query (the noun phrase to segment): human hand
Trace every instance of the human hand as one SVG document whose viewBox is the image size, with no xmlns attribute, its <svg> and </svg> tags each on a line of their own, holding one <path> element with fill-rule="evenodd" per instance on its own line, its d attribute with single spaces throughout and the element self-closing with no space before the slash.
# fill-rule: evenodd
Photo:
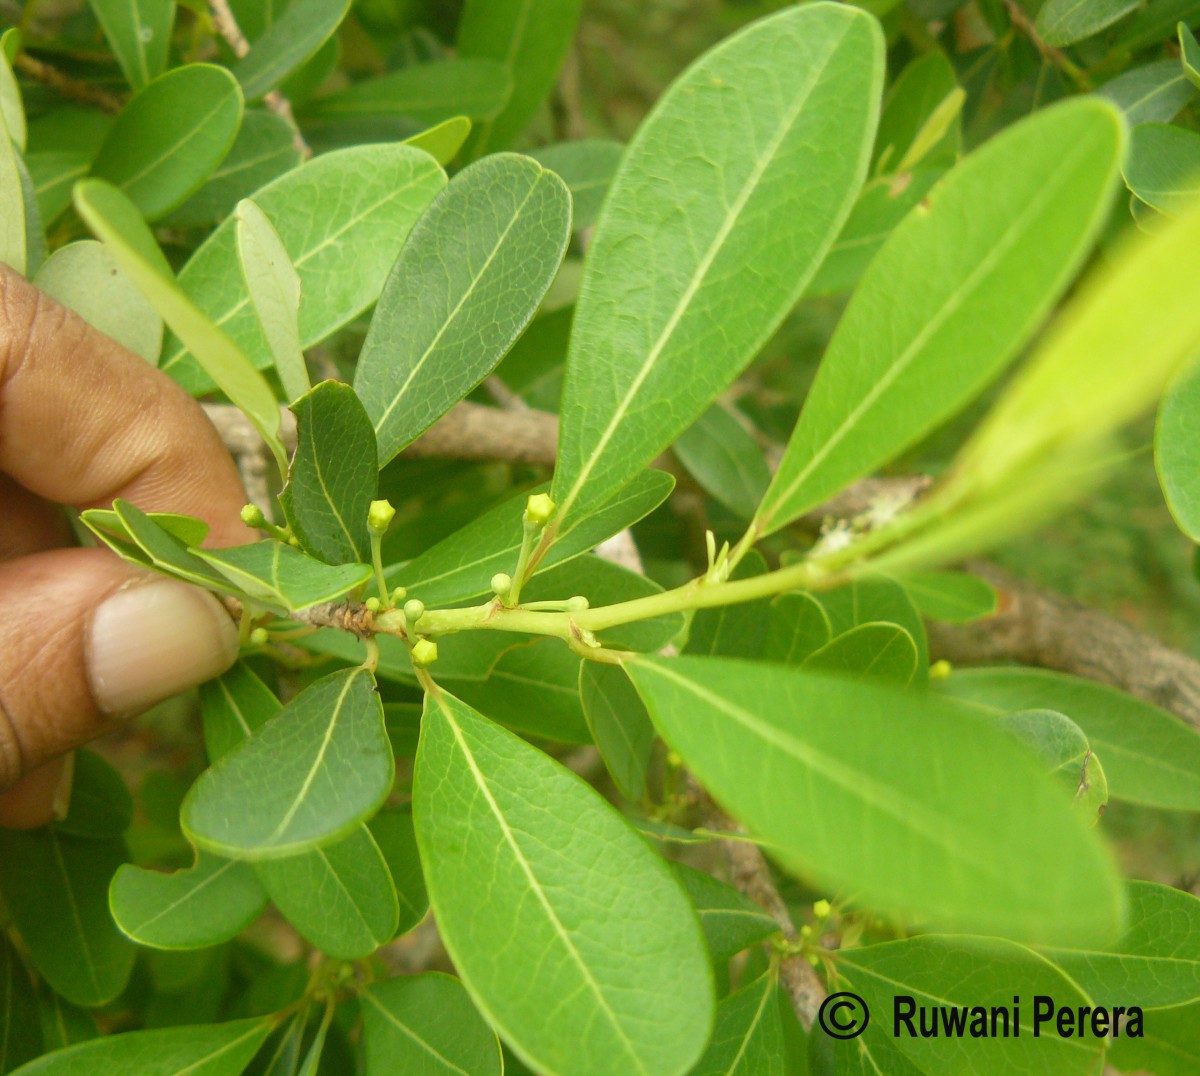
<svg viewBox="0 0 1200 1076">
<path fill-rule="evenodd" d="M 204 518 L 212 528 L 206 545 L 223 546 L 253 540 L 238 516 L 245 497 L 234 464 L 197 403 L 175 383 L 0 264 L 0 790 L 0 826 L 27 828 L 47 823 L 70 782 L 66 753 L 159 701 L 223 672 L 237 657 L 236 627 L 215 598 L 199 589 L 144 572 L 99 548 L 72 548 L 71 530 L 59 506 L 107 507 L 119 496 L 146 510 L 183 512 Z"/>
</svg>

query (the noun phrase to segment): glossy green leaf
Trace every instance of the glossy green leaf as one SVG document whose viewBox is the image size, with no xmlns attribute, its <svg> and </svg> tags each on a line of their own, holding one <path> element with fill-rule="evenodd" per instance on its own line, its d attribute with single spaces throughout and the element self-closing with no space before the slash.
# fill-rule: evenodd
<svg viewBox="0 0 1200 1076">
<path fill-rule="evenodd" d="M 490 580 L 495 573 L 513 571 L 521 544 L 523 508 L 529 493 L 546 492 L 543 485 L 503 502 L 406 564 L 387 570 L 388 585 L 401 584 L 431 607 L 443 605 L 490 593 Z M 560 531 L 556 542 L 541 564 L 545 569 L 581 554 L 646 516 L 666 499 L 674 485 L 674 478 L 664 472 L 647 469 L 604 505 L 588 516 L 571 521 Z"/>
<path fill-rule="evenodd" d="M 572 41 L 580 14 L 583 0 L 467 0 L 458 24 L 456 45 L 459 55 L 493 60 L 501 63 L 512 80 L 512 89 L 503 109 L 474 130 L 466 151 L 473 158 L 508 147 L 527 125 L 550 92 Z"/>
<path fill-rule="evenodd" d="M 574 310 L 572 305 L 542 313 L 534 319 L 503 361 L 496 374 L 501 381 L 520 396 L 530 407 L 556 412 L 560 402 L 563 371 Z"/>
<path fill-rule="evenodd" d="M 193 867 L 167 874 L 124 863 L 113 877 L 109 889 L 109 905 L 114 921 L 124 934 L 140 945 L 169 950 L 191 950 L 219 944 L 237 935 L 259 916 L 267 904 L 267 894 L 249 864 L 218 857 L 201 850 Z"/>
<path fill-rule="evenodd" d="M 787 1071 L 782 1022 L 777 996 L 776 975 L 769 971 L 753 982 L 722 1000 L 717 1008 L 713 1033 L 704 1056 L 691 1071 L 692 1076 L 785 1076 Z"/>
<path fill-rule="evenodd" d="M 500 1076 L 504 1068 L 499 1043 L 457 979 L 438 972 L 427 972 L 420 975 L 398 977 L 375 983 L 359 995 L 362 1009 L 366 1076 L 388 1076 L 397 1072 L 417 1076 L 448 1076 L 468 1073 L 472 1076 Z"/>
<path fill-rule="evenodd" d="M 832 639 L 832 630 L 828 613 L 814 596 L 806 592 L 796 592 L 779 595 L 771 601 L 766 638 L 762 656 L 767 660 L 793 665 L 802 665 L 809 655 L 826 645 Z"/>
<path fill-rule="evenodd" d="M 37 830 L 0 830 L 0 891 L 6 908 L 39 975 L 57 992 L 78 1005 L 93 1007 L 107 1003 L 123 991 L 133 966 L 135 949 L 116 929 L 109 914 L 107 898 L 108 881 L 126 857 L 120 839 L 84 839 L 63 835 L 45 826 Z"/>
<path fill-rule="evenodd" d="M 375 427 L 381 467 L 452 407 L 491 372 L 535 313 L 558 270 L 570 236 L 570 200 L 563 182 L 529 158 L 500 153 L 466 168 L 455 177 L 415 225 L 383 289 L 356 369 L 354 385 Z"/>
<path fill-rule="evenodd" d="M 42 1053 L 44 1046 L 32 982 L 19 954 L 6 936 L 0 935 L 0 1071 L 8 1073 Z"/>
<path fill-rule="evenodd" d="M 400 809 L 384 809 L 377 814 L 368 822 L 368 828 L 389 869 L 399 908 L 399 917 L 395 931 L 399 935 L 409 931 L 423 920 L 430 907 L 419 857 L 411 812 Z"/>
<path fill-rule="evenodd" d="M 175 513 L 161 513 L 152 512 L 141 514 L 159 529 L 187 546 L 195 546 L 203 543 L 210 529 L 208 523 L 198 518 Z M 125 519 L 115 510 L 101 509 L 88 509 L 83 515 L 84 521 L 96 535 L 107 533 L 130 542 L 136 542 L 134 531 L 141 532 L 136 526 L 132 532 L 125 521 L 130 518 L 142 518 L 136 513 L 127 513 Z"/>
<path fill-rule="evenodd" d="M 899 625 L 907 631 L 916 647 L 918 662 L 916 672 L 916 682 L 925 683 L 929 661 L 927 636 L 920 614 L 911 597 L 902 586 L 893 579 L 882 575 L 861 575 L 842 587 L 822 593 L 821 600 L 829 619 L 832 635 L 836 637 L 859 625 L 883 621 Z"/>
<path fill-rule="evenodd" d="M 998 596 L 994 587 L 984 580 L 967 572 L 947 570 L 928 570 L 908 574 L 900 581 L 922 615 L 931 620 L 955 623 L 968 622 L 992 615 L 997 611 Z"/>
<path fill-rule="evenodd" d="M 119 114 L 91 166 L 91 175 L 117 186 L 149 221 L 158 219 L 193 195 L 226 156 L 235 139 L 242 115 L 242 97 L 236 81 L 226 69 L 210 64 L 189 64 L 169 71 L 141 89 Z"/>
<path fill-rule="evenodd" d="M 579 690 L 584 713 L 590 733 L 618 790 L 629 800 L 639 803 L 646 795 L 646 780 L 655 733 L 641 700 L 621 668 L 597 662 L 583 661 L 580 666 Z"/>
<path fill-rule="evenodd" d="M 273 1020 L 255 1018 L 219 1024 L 183 1026 L 130 1032 L 94 1039 L 42 1057 L 22 1069 L 22 1076 L 94 1076 L 98 1073 L 137 1073 L 142 1076 L 236 1076 L 244 1070 L 272 1029 Z"/>
<path fill-rule="evenodd" d="M 428 695 L 414 781 L 414 818 L 432 904 L 444 943 L 472 998 L 513 1049 L 537 1070 L 668 1075 L 686 1072 L 697 1059 L 709 1034 L 712 1008 L 711 975 L 701 933 L 684 896 L 663 863 L 596 792 L 554 760 L 491 723 L 443 691 Z M 622 868 L 615 872 L 594 856 L 598 846 Z M 514 978 L 529 987 L 512 991 Z"/>
<path fill-rule="evenodd" d="M 740 952 L 780 931 L 779 925 L 764 909 L 729 885 L 703 872 L 676 862 L 672 868 L 692 904 L 701 925 L 714 965 L 723 964 Z"/>
<path fill-rule="evenodd" d="M 26 268 L 26 218 L 20 161 L 4 116 L 0 112 L 0 261 L 23 275 Z"/>
<path fill-rule="evenodd" d="M 684 652 L 689 654 L 753 658 L 760 656 L 764 648 L 768 629 L 770 604 L 766 598 L 754 601 L 697 610 L 693 615 Z M 767 570 L 766 561 L 757 551 L 751 550 L 738 565 L 731 576 L 734 581 L 764 574 Z"/>
<path fill-rule="evenodd" d="M 1200 193 L 1200 134 L 1180 127 L 1166 124 L 1143 124 L 1133 130 L 1129 159 L 1124 170 L 1126 183 L 1137 198 L 1163 213 L 1175 215 Z"/>
<path fill-rule="evenodd" d="M 1158 45 L 1169 36 L 1182 19 L 1187 26 L 1195 26 L 1200 20 L 1200 4 L 1195 0 L 1148 0 L 1147 4 L 1129 23 L 1127 27 L 1117 38 L 1113 46 L 1115 50 L 1136 51 L 1152 45 Z"/>
<path fill-rule="evenodd" d="M 282 857 L 336 841 L 376 811 L 391 788 L 395 767 L 383 723 L 382 708 L 370 674 L 360 667 L 328 674 L 300 693 L 249 739 L 216 762 L 191 788 L 182 808 L 181 821 L 186 835 L 199 846 L 222 855 L 253 860 Z"/>
<path fill-rule="evenodd" d="M 133 801 L 124 779 L 118 771 L 102 757 L 94 752 L 80 748 L 74 754 L 70 798 L 66 817 L 52 823 L 58 833 L 87 838 L 121 837 L 129 827 L 133 816 Z"/>
<path fill-rule="evenodd" d="M 860 904 L 911 921 L 1043 941 L 1080 937 L 1107 940 L 1120 923 L 1122 901 L 1111 856 L 1022 749 L 985 721 L 971 719 L 971 708 L 917 693 L 767 664 L 685 657 L 676 659 L 640 658 L 627 667 L 659 731 L 714 797 L 754 835 L 769 842 L 777 858 L 820 886 L 844 892 Z"/>
<path fill-rule="evenodd" d="M 22 95 L 6 50 L 0 50 L 0 112 L 9 137 L 20 153 L 25 154 L 27 143 L 27 126 Z"/>
<path fill-rule="evenodd" d="M 1033 996 L 1049 996 L 1057 1005 L 1075 1008 L 1093 1003 L 1070 978 L 1032 951 L 1001 939 L 964 936 L 925 936 L 838 952 L 837 970 L 845 988 L 861 995 L 873 1015 L 861 1041 L 873 1048 L 883 1037 L 922 1072 L 952 1072 L 968 1076 L 986 1076 L 998 1072 L 1039 1072 L 1082 1076 L 1095 1071 L 1103 1055 L 1104 1038 L 1061 1038 L 1053 1021 L 1041 1025 L 1035 1037 Z M 894 999 L 899 993 L 913 998 L 915 1006 L 967 1009 L 964 1034 L 926 1037 L 903 1030 L 898 1037 L 891 1036 Z M 1009 1035 L 1003 1036 L 1004 1022 L 998 1017 L 996 1036 L 979 1037 L 969 1033 L 976 1005 L 984 1010 L 983 1024 L 990 1032 L 993 1007 L 1009 1012 Z M 1011 1017 L 1015 995 L 1019 997 L 1020 1034 L 1013 1033 Z M 920 1030 L 919 1012 L 911 1016 L 913 1029 Z"/>
<path fill-rule="evenodd" d="M 961 151 L 961 126 L 955 113 L 947 127 L 927 145 L 918 146 L 920 137 L 931 117 L 959 87 L 954 69 L 941 51 L 933 51 L 920 56 L 905 66 L 885 95 L 875 142 L 874 169 L 884 174 L 911 171 L 916 164 L 946 166 L 954 163 Z M 920 154 L 918 160 L 911 160 L 915 150 Z"/>
<path fill-rule="evenodd" d="M 256 371 L 237 343 L 195 305 L 177 283 L 139 211 L 120 191 L 100 180 L 90 179 L 76 184 L 74 198 L 77 210 L 96 236 L 104 242 L 117 264 L 179 337 L 186 341 L 210 378 L 250 419 L 274 455 L 281 471 L 286 470 L 286 456 L 279 438 L 280 419 L 278 405 L 266 380 Z"/>
<path fill-rule="evenodd" d="M 88 0 L 126 80 L 135 91 L 140 90 L 161 74 L 166 66 L 175 11 L 175 0 Z"/>
<path fill-rule="evenodd" d="M 372 572 L 367 564 L 327 565 L 279 541 L 265 540 L 253 544 L 216 550 L 196 549 L 191 553 L 228 580 L 237 588 L 268 607 L 295 610 L 338 599 L 366 581 Z"/>
<path fill-rule="evenodd" d="M 350 321 L 377 298 L 397 253 L 415 220 L 445 182 L 445 175 L 435 161 L 422 151 L 402 145 L 365 145 L 322 155 L 290 171 L 254 193 L 254 201 L 273 224 L 299 276 L 304 299 L 300 313 L 301 346 L 308 348 Z M 244 288 L 238 260 L 234 221 L 226 220 L 205 242 L 180 271 L 179 285 L 195 304 L 234 339 L 260 368 L 269 365 L 272 356 Z M 162 368 L 193 393 L 209 391 L 213 382 L 198 369 L 185 341 L 171 338 L 165 345 Z"/>
<path fill-rule="evenodd" d="M 331 958 L 350 960 L 365 958 L 394 937 L 398 921 L 398 902 L 387 863 L 367 827 L 361 824 L 337 842 L 294 856 L 263 861 L 253 867 L 271 900 L 301 935 Z"/>
<path fill-rule="evenodd" d="M 1153 1010 L 1145 1014 L 1142 1038 L 1135 1038 L 1125 1035 L 1113 1041 L 1108 1052 L 1109 1063 L 1123 1072 L 1151 1072 L 1158 1076 L 1193 1076 L 1200 1063 L 1200 1003 L 1161 1010 Z"/>
<path fill-rule="evenodd" d="M 1068 716 L 1082 728 L 1093 750 L 1102 758 L 1112 798 L 1170 809 L 1190 811 L 1200 809 L 1200 735 L 1165 710 L 1104 685 L 1052 671 L 1014 667 L 963 669 L 936 684 L 940 691 L 998 713 L 1034 709 L 1052 709 Z"/>
<path fill-rule="evenodd" d="M 239 203 L 235 215 L 238 252 L 245 286 L 287 399 L 296 400 L 310 389 L 310 382 L 300 342 L 298 318 L 300 305 L 300 281 L 283 245 L 269 220 L 252 200 L 246 199 Z"/>
<path fill-rule="evenodd" d="M 190 198 L 160 221 L 164 226 L 177 227 L 207 226 L 222 220 L 234 210 L 236 204 L 300 163 L 300 154 L 295 144 L 293 130 L 284 119 L 275 113 L 248 108 L 233 144 L 222 163 Z"/>
<path fill-rule="evenodd" d="M 317 52 L 334 33 L 349 9 L 349 0 L 295 0 L 282 13 L 232 69 L 246 100 L 253 100 L 278 87 L 284 79 Z"/>
<path fill-rule="evenodd" d="M 1200 403 L 1200 366 L 1195 366 L 1179 377 L 1164 396 L 1159 409 L 1155 439 L 1155 465 L 1167 505 L 1179 528 L 1194 541 L 1200 542 Z"/>
<path fill-rule="evenodd" d="M 1047 44 L 1058 47 L 1069 45 L 1089 37 L 1108 27 L 1139 7 L 1140 0 L 1048 0 L 1038 11 L 1035 25 L 1038 32 Z"/>
<path fill-rule="evenodd" d="M 465 141 L 471 130 L 471 121 L 465 116 L 455 116 L 407 138 L 405 142 L 428 153 L 443 166 L 447 164 L 455 158 Z"/>
<path fill-rule="evenodd" d="M 744 368 L 789 311 L 840 231 L 862 180 L 875 121 L 882 66 L 881 33 L 872 18 L 847 6 L 808 4 L 759 20 L 707 52 L 672 85 L 630 143 L 611 187 L 587 257 L 574 324 L 564 390 L 558 460 L 552 493 L 562 522 L 606 501 L 681 433 Z M 817 173 L 810 164 L 815 157 L 826 162 Z"/>
<path fill-rule="evenodd" d="M 531 151 L 530 155 L 546 168 L 556 173 L 566 184 L 572 199 L 572 227 L 577 232 L 593 226 L 599 214 L 601 206 L 624 150 L 624 144 L 608 139 L 586 139 L 577 141 L 558 143 Z"/>
<path fill-rule="evenodd" d="M 73 310 L 96 328 L 154 365 L 158 361 L 163 335 L 163 320 L 120 268 L 111 253 L 100 243 L 93 240 L 81 240 L 59 248 L 38 270 L 33 281 L 39 288 Z"/>
<path fill-rule="evenodd" d="M 751 519 L 770 482 L 770 474 L 763 451 L 751 433 L 729 408 L 717 402 L 705 412 L 674 442 L 673 451 L 701 487 L 741 519 Z"/>
<path fill-rule="evenodd" d="M 914 679 L 918 666 L 918 652 L 912 636 L 900 625 L 883 622 L 866 622 L 838 635 L 808 656 L 803 663 L 806 668 L 822 672 L 887 681 L 894 684 L 907 685 Z"/>
<path fill-rule="evenodd" d="M 1123 126 L 1111 107 L 1092 99 L 1078 99 L 1041 111 L 1004 131 L 961 162 L 929 196 L 927 210 L 912 212 L 892 234 L 866 272 L 829 345 L 784 456 L 755 522 L 759 534 L 776 530 L 915 443 L 980 392 L 1017 353 L 1072 278 L 1104 220 L 1123 150 Z M 967 235 L 960 224 L 968 212 L 973 224 Z"/>
<path fill-rule="evenodd" d="M 1166 123 L 1173 119 L 1193 97 L 1195 88 L 1186 76 L 1177 60 L 1160 60 L 1129 70 L 1097 88 L 1097 94 L 1108 98 L 1124 112 L 1128 123 L 1132 126 L 1147 123 Z"/>
</svg>

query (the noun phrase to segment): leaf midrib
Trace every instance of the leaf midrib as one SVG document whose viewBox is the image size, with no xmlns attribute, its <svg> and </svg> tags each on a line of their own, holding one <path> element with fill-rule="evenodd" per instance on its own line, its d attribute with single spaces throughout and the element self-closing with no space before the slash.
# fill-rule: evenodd
<svg viewBox="0 0 1200 1076">
<path fill-rule="evenodd" d="M 440 1053 L 437 1049 L 403 1023 L 376 999 L 368 989 L 362 992 L 359 996 L 366 999 L 383 1015 L 385 1019 L 446 1067 L 463 1076 L 472 1076 L 472 1074 L 463 1069 Z"/>
</svg>

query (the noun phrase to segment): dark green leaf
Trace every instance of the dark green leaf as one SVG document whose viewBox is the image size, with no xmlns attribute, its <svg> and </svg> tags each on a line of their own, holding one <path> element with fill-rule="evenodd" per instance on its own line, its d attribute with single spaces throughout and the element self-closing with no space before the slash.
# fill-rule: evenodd
<svg viewBox="0 0 1200 1076">
<path fill-rule="evenodd" d="M 883 622 L 866 622 L 836 636 L 828 643 L 810 654 L 803 663 L 806 668 L 848 676 L 856 676 L 887 681 L 904 686 L 911 682 L 918 668 L 918 652 L 911 635 L 900 625 Z"/>
<path fill-rule="evenodd" d="M 1181 19 L 1189 26 L 1195 26 L 1200 20 L 1200 4 L 1195 0 L 1148 0 L 1147 4 L 1130 22 L 1114 43 L 1115 50 L 1137 51 L 1151 45 L 1158 45 L 1172 33 Z"/>
<path fill-rule="evenodd" d="M 860 625 L 875 622 L 886 622 L 899 625 L 907 631 L 916 647 L 918 662 L 915 676 L 918 683 L 923 683 L 927 680 L 928 658 L 928 643 L 924 625 L 918 610 L 905 589 L 894 580 L 883 575 L 866 575 L 854 579 L 850 583 L 821 595 L 821 599 L 829 619 L 833 637 L 841 635 Z"/>
<path fill-rule="evenodd" d="M 1147 123 L 1166 123 L 1173 119 L 1193 97 L 1195 88 L 1186 76 L 1177 60 L 1161 60 L 1128 70 L 1100 87 L 1096 93 L 1111 100 L 1124 112 L 1128 123 L 1132 126 Z"/>
<path fill-rule="evenodd" d="M 1125 180 L 1131 191 L 1142 201 L 1163 213 L 1174 215 L 1200 192 L 1200 134 L 1180 127 L 1167 124 L 1144 124 L 1135 128 L 1132 134 L 1130 154 L 1124 170 Z"/>
<path fill-rule="evenodd" d="M 245 662 L 240 661 L 222 675 L 200 686 L 200 701 L 206 749 L 210 762 L 214 762 L 249 737 L 267 721 L 278 714 L 281 704 L 270 690 Z"/>
<path fill-rule="evenodd" d="M 176 6 L 174 0 L 88 0 L 127 81 L 134 90 L 140 90 L 161 74 L 166 66 Z"/>
<path fill-rule="evenodd" d="M 725 883 L 704 872 L 676 863 L 673 869 L 695 910 L 703 930 L 714 964 L 720 965 L 757 942 L 779 933 L 780 927 L 764 909 Z"/>
<path fill-rule="evenodd" d="M 71 764 L 74 769 L 67 817 L 52 823 L 58 832 L 72 836 L 97 838 L 121 836 L 129 827 L 133 814 L 133 801 L 123 777 L 101 756 L 87 749 L 78 749 Z"/>
<path fill-rule="evenodd" d="M 531 151 L 530 156 L 562 178 L 571 194 L 573 210 L 572 215 L 572 228 L 577 232 L 593 226 L 624 149 L 623 144 L 608 139 L 587 139 L 576 141 L 559 143 Z"/>
<path fill-rule="evenodd" d="M 717 1008 L 714 1030 L 707 1051 L 691 1072 L 692 1076 L 786 1076 L 787 1070 L 781 1016 L 777 998 L 775 973 L 768 972 L 752 983 L 721 1001 Z"/>
<path fill-rule="evenodd" d="M 930 570 L 908 574 L 902 578 L 901 583 L 921 614 L 928 619 L 945 622 L 964 623 L 992 615 L 996 612 L 998 597 L 995 589 L 984 580 L 967 572 L 943 570 Z"/>
<path fill-rule="evenodd" d="M 619 791 L 629 800 L 639 803 L 646 795 L 646 780 L 654 737 L 654 730 L 640 698 L 621 668 L 599 662 L 583 661 L 580 666 L 579 690 L 584 714 L 592 737 Z"/>
<path fill-rule="evenodd" d="M 803 664 L 807 657 L 830 641 L 832 633 L 829 617 L 821 603 L 812 595 L 806 592 L 795 592 L 779 595 L 771 601 L 763 656 L 766 660 L 793 665 Z"/>
<path fill-rule="evenodd" d="M 368 827 L 389 869 L 399 905 L 399 919 L 396 931 L 397 935 L 405 933 L 420 923 L 428 911 L 429 903 L 420 862 L 411 813 L 398 809 L 384 809 L 377 814 L 368 822 Z"/>
<path fill-rule="evenodd" d="M 1046 43 L 1057 47 L 1069 45 L 1089 37 L 1108 27 L 1139 7 L 1141 0 L 1059 0 L 1048 0 L 1037 13 L 1036 29 Z"/>
<path fill-rule="evenodd" d="M 961 151 L 961 126 L 956 116 L 937 140 L 926 148 L 919 146 L 919 139 L 931 116 L 959 86 L 952 64 L 941 51 L 933 51 L 920 56 L 903 69 L 885 96 L 875 143 L 874 169 L 884 174 L 911 172 L 914 166 L 953 165 Z M 909 157 L 918 153 L 917 160 Z"/>
<path fill-rule="evenodd" d="M 58 1050 L 75 1043 L 87 1041 L 96 1038 L 99 1034 L 95 1021 L 88 1012 L 66 1001 L 50 989 L 43 987 L 36 995 L 44 1051 Z"/>
<path fill-rule="evenodd" d="M 30 153 L 24 159 L 32 179 L 41 217 L 47 226 L 51 226 L 70 204 L 72 187 L 76 181 L 87 175 L 91 163 L 92 155 L 73 150 Z"/>
<path fill-rule="evenodd" d="M 319 50 L 335 31 L 346 15 L 351 0 L 295 0 L 255 43 L 248 53 L 232 69 L 246 100 L 253 100 L 278 87 L 284 79 Z"/>
<path fill-rule="evenodd" d="M 755 658 L 761 655 L 766 644 L 771 604 L 766 598 L 754 601 L 699 610 L 694 613 L 684 652 L 689 654 Z M 752 549 L 741 561 L 731 576 L 734 580 L 750 578 L 765 573 L 768 567 L 762 556 Z"/>
<path fill-rule="evenodd" d="M 770 473 L 762 450 L 748 429 L 734 414 L 732 409 L 718 403 L 711 407 L 676 440 L 672 450 L 701 487 L 740 518 L 748 520 L 753 516 L 770 482 Z"/>
<path fill-rule="evenodd" d="M 20 956 L 6 936 L 0 934 L 0 1072 L 8 1073 L 40 1054 L 44 1048 L 37 1007 L 32 983 Z"/>
</svg>

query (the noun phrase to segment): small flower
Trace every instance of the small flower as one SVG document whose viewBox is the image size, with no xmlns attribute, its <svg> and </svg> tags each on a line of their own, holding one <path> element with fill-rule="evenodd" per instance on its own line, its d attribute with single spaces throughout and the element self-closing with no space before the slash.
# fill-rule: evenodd
<svg viewBox="0 0 1200 1076">
<path fill-rule="evenodd" d="M 429 639 L 422 638 L 415 643 L 411 652 L 412 661 L 415 666 L 427 667 L 436 661 L 438 656 L 438 648 L 436 643 Z"/>
<path fill-rule="evenodd" d="M 395 515 L 395 510 L 387 499 L 372 501 L 368 512 L 368 528 L 373 535 L 381 536 L 385 534 Z"/>
<path fill-rule="evenodd" d="M 549 521 L 557 507 L 554 501 L 545 493 L 531 495 L 528 499 L 524 515 L 525 522 L 543 526 Z"/>
</svg>

